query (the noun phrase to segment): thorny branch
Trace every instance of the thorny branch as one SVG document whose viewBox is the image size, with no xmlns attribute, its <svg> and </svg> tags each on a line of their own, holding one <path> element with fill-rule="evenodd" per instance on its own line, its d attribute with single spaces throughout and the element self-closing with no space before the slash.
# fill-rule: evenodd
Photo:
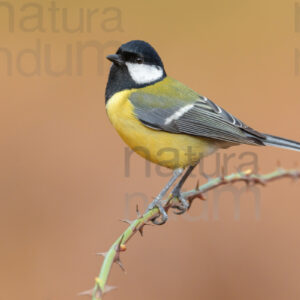
<svg viewBox="0 0 300 300">
<path fill-rule="evenodd" d="M 99 275 L 95 279 L 95 285 L 93 289 L 82 293 L 79 295 L 88 295 L 92 297 L 92 300 L 101 300 L 104 294 L 114 289 L 115 287 L 107 285 L 108 277 L 114 263 L 117 263 L 125 271 L 120 259 L 120 253 L 126 250 L 126 244 L 138 231 L 142 236 L 143 234 L 144 225 L 148 225 L 148 222 L 158 216 L 159 212 L 157 208 L 155 208 L 141 215 L 137 209 L 137 217 L 134 221 L 125 220 L 121 220 L 129 224 L 128 228 L 123 232 L 113 244 L 107 252 L 98 254 L 103 256 L 104 260 Z M 286 170 L 279 168 L 279 169 L 271 173 L 263 175 L 253 175 L 251 169 L 245 172 L 237 173 L 208 180 L 208 182 L 200 186 L 197 184 L 196 188 L 183 194 L 192 206 L 193 201 L 197 198 L 205 200 L 204 195 L 203 194 L 222 185 L 235 183 L 236 182 L 244 182 L 248 185 L 254 184 L 259 184 L 264 186 L 269 182 L 287 177 L 290 178 L 295 179 L 300 177 L 300 171 L 296 170 Z M 167 213 L 170 208 L 176 209 L 179 201 L 175 198 L 170 197 L 164 201 L 164 207 Z"/>
</svg>

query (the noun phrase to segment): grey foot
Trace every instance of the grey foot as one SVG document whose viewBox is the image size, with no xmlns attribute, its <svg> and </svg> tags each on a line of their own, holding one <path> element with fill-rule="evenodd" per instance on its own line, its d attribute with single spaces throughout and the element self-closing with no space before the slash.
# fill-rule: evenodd
<svg viewBox="0 0 300 300">
<path fill-rule="evenodd" d="M 172 193 L 173 198 L 177 198 L 181 204 L 172 206 L 173 209 L 174 207 L 177 211 L 173 213 L 180 215 L 184 213 L 189 209 L 190 205 L 189 201 L 183 197 L 182 193 L 179 191 L 175 189 Z"/>
<path fill-rule="evenodd" d="M 151 220 L 153 224 L 158 225 L 162 225 L 167 222 L 168 218 L 168 216 L 162 204 L 162 202 L 160 198 L 156 198 L 148 207 L 147 211 L 151 210 L 156 207 L 159 209 L 159 215 Z"/>
</svg>

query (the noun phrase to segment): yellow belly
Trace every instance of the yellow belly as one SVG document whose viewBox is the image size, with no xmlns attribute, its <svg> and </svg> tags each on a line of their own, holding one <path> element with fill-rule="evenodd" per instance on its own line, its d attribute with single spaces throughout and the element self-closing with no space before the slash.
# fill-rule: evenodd
<svg viewBox="0 0 300 300">
<path fill-rule="evenodd" d="M 159 165 L 173 169 L 179 168 L 179 167 L 183 168 L 189 165 L 194 165 L 203 157 L 215 151 L 217 147 L 211 140 L 204 138 L 197 137 L 184 134 L 176 134 L 155 130 L 145 126 L 134 116 L 133 106 L 127 97 L 135 90 L 125 90 L 115 94 L 108 101 L 106 107 L 109 118 L 111 122 L 121 137 L 131 149 L 146 159 Z"/>
</svg>

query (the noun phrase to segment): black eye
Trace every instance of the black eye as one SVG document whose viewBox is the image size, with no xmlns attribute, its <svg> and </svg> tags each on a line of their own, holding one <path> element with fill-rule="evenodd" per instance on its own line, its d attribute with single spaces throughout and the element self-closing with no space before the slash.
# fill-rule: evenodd
<svg viewBox="0 0 300 300">
<path fill-rule="evenodd" d="M 139 57 L 137 58 L 136 59 L 136 63 L 141 64 L 143 63 L 143 59 Z"/>
</svg>

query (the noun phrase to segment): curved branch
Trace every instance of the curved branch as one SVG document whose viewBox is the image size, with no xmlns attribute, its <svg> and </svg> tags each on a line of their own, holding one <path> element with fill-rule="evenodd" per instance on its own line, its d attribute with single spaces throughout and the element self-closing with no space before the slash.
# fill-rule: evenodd
<svg viewBox="0 0 300 300">
<path fill-rule="evenodd" d="M 95 279 L 95 287 L 91 290 L 80 294 L 83 295 L 88 295 L 92 296 L 92 300 L 101 300 L 104 294 L 115 288 L 107 285 L 108 278 L 113 264 L 116 263 L 124 270 L 123 266 L 120 260 L 120 253 L 126 250 L 126 244 L 138 231 L 142 236 L 144 227 L 150 221 L 157 216 L 159 212 L 157 208 L 155 208 L 141 215 L 140 215 L 137 208 L 137 212 L 138 216 L 134 221 L 122 220 L 130 225 L 117 239 L 106 253 L 100 253 L 104 258 L 99 275 Z M 278 179 L 287 177 L 295 179 L 300 177 L 300 171 L 296 170 L 285 170 L 281 168 L 269 174 L 261 175 L 254 175 L 250 170 L 245 172 L 232 174 L 227 176 L 223 176 L 210 180 L 201 186 L 198 186 L 194 189 L 183 194 L 188 199 L 191 205 L 195 198 L 199 198 L 205 200 L 203 194 L 222 185 L 235 183 L 241 181 L 249 185 L 251 184 L 255 185 L 256 184 L 266 185 L 267 183 Z M 164 207 L 167 213 L 170 208 L 175 208 L 179 201 L 173 197 L 168 199 L 164 200 Z"/>
</svg>

